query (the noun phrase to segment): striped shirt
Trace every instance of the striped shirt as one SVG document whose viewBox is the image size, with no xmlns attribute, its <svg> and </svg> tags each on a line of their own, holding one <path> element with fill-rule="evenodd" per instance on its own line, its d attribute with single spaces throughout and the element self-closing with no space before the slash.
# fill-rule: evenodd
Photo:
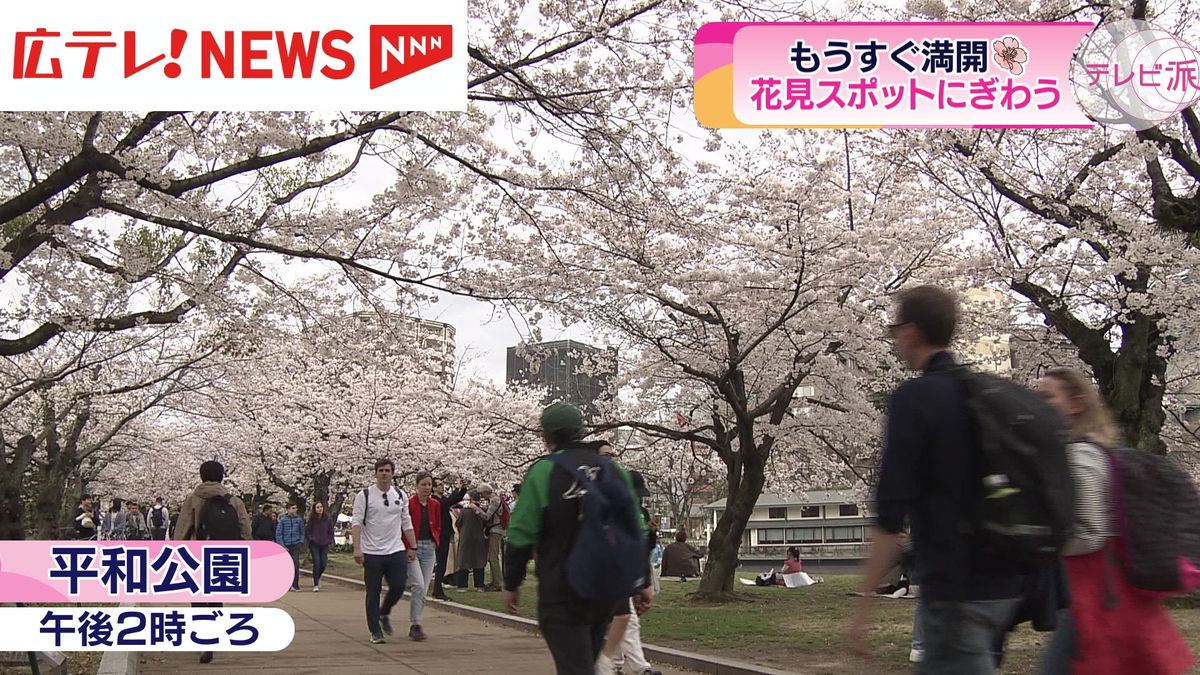
<svg viewBox="0 0 1200 675">
<path fill-rule="evenodd" d="M 1067 446 L 1067 455 L 1075 489 L 1073 533 L 1064 547 L 1063 555 L 1072 556 L 1095 552 L 1103 547 L 1106 539 L 1115 535 L 1112 520 L 1110 469 L 1109 459 L 1103 448 L 1091 442 L 1073 442 Z"/>
</svg>

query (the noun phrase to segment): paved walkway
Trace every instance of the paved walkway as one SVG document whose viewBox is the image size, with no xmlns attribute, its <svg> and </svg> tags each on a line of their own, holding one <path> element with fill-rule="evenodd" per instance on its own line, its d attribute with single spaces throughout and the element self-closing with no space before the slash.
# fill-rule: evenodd
<svg viewBox="0 0 1200 675">
<path fill-rule="evenodd" d="M 320 593 L 313 593 L 307 584 L 302 592 L 291 592 L 272 605 L 289 611 L 297 630 L 291 646 L 280 652 L 237 652 L 217 653 L 212 664 L 198 664 L 198 653 L 142 652 L 139 675 L 173 675 L 258 672 L 294 675 L 321 675 L 344 672 L 365 675 L 437 674 L 474 672 L 502 675 L 535 675 L 554 672 L 553 663 L 540 636 L 444 611 L 433 605 L 427 606 L 422 624 L 429 640 L 419 643 L 408 640 L 408 603 L 404 599 L 392 612 L 396 633 L 382 646 L 368 643 L 362 589 L 326 580 Z M 686 671 L 659 666 L 663 674 L 680 675 Z"/>
</svg>

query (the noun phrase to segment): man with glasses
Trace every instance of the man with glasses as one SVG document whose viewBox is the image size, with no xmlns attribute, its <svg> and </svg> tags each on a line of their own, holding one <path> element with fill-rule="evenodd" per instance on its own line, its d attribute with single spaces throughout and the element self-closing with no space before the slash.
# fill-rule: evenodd
<svg viewBox="0 0 1200 675">
<path fill-rule="evenodd" d="M 888 326 L 896 349 L 908 368 L 921 374 L 899 385 L 889 399 L 884 446 L 875 494 L 876 521 L 861 591 L 848 634 L 852 650 L 866 655 L 863 639 L 873 611 L 873 595 L 884 574 L 901 555 L 904 526 L 910 523 L 920 592 L 917 623 L 923 638 L 922 653 L 912 655 L 918 675 L 995 675 L 999 654 L 997 648 L 1016 611 L 1023 579 L 1015 565 L 982 548 L 968 526 L 974 505 L 982 502 L 982 441 L 977 422 L 970 415 L 960 383 L 953 373 L 958 364 L 950 350 L 958 319 L 957 298 L 945 289 L 927 285 L 901 290 L 896 299 L 895 322 Z"/>
<path fill-rule="evenodd" d="M 357 493 L 353 504 L 352 535 L 355 562 L 363 566 L 366 595 L 366 616 L 372 644 L 385 643 L 385 636 L 393 633 L 389 614 L 401 597 L 406 583 L 408 563 L 416 559 L 416 538 L 408 505 L 408 496 L 393 484 L 394 465 L 391 460 L 381 459 L 375 463 L 375 484 Z M 388 591 L 381 605 L 380 596 L 384 576 L 388 579 Z"/>
</svg>

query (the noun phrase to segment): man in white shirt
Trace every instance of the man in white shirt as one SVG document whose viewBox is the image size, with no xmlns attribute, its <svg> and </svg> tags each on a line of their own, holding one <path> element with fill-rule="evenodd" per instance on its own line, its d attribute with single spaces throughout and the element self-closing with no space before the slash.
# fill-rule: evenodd
<svg viewBox="0 0 1200 675">
<path fill-rule="evenodd" d="M 416 538 L 408 505 L 408 497 L 403 491 L 393 486 L 394 463 L 390 460 L 382 459 L 375 463 L 375 484 L 357 493 L 353 502 L 352 532 L 355 561 L 364 567 L 364 578 L 366 594 L 366 616 L 372 644 L 385 643 L 385 636 L 393 633 L 390 618 L 391 610 L 401 597 L 406 583 L 408 563 L 416 559 Z M 388 581 L 388 592 L 381 605 L 380 596 L 384 575 Z"/>
</svg>

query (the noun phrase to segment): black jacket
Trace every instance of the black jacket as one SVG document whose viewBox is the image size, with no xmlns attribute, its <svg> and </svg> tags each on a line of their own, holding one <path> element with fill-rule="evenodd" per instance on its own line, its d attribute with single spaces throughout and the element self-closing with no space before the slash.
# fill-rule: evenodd
<svg viewBox="0 0 1200 675">
<path fill-rule="evenodd" d="M 460 503 L 468 492 L 467 488 L 463 487 L 456 490 L 443 498 L 439 497 L 440 511 L 440 521 L 441 531 L 439 543 L 445 545 L 455 536 L 451 511 L 452 507 Z"/>
<path fill-rule="evenodd" d="M 253 517 L 251 529 L 253 539 L 258 540 L 275 541 L 275 534 L 276 524 L 274 520 L 260 512 Z"/>
<path fill-rule="evenodd" d="M 965 601 L 1015 598 L 1020 595 L 1023 579 L 1011 563 L 998 562 L 971 539 L 972 520 L 982 497 L 982 449 L 979 428 L 968 413 L 960 384 L 950 371 L 956 364 L 949 351 L 933 355 L 923 375 L 900 384 L 889 401 L 884 450 L 876 495 L 877 525 L 888 533 L 902 532 L 906 520 L 910 521 L 916 557 L 915 579 L 920 583 L 922 595 L 930 601 Z"/>
</svg>

